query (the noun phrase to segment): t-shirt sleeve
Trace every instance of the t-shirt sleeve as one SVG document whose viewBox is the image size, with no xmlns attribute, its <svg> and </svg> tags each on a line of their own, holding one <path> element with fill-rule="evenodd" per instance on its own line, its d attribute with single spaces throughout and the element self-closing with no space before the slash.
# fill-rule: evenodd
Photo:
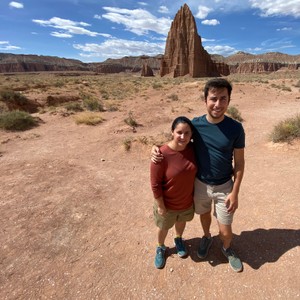
<svg viewBox="0 0 300 300">
<path fill-rule="evenodd" d="M 239 129 L 237 138 L 234 145 L 234 148 L 238 149 L 245 148 L 245 132 L 242 125 L 240 123 L 239 125 Z"/>
<path fill-rule="evenodd" d="M 156 164 L 151 161 L 150 168 L 150 176 L 151 186 L 153 194 L 156 199 L 162 196 L 163 194 L 163 185 L 164 167 L 164 160 Z"/>
</svg>

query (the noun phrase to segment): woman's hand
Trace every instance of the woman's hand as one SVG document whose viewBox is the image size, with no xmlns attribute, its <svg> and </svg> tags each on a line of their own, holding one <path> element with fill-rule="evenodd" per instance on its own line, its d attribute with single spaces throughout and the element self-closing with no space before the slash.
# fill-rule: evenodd
<svg viewBox="0 0 300 300">
<path fill-rule="evenodd" d="M 157 211 L 159 215 L 164 216 L 167 212 L 167 210 L 165 206 L 164 205 L 162 206 L 158 206 L 158 207 Z"/>
</svg>

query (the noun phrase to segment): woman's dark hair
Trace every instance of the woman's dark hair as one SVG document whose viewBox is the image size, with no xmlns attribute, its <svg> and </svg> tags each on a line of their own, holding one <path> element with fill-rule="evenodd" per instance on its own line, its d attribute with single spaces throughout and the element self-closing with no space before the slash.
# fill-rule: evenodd
<svg viewBox="0 0 300 300">
<path fill-rule="evenodd" d="M 194 132 L 194 128 L 191 121 L 187 117 L 183 116 L 180 116 L 176 118 L 173 122 L 171 128 L 172 132 L 174 131 L 177 125 L 181 123 L 185 123 L 189 125 L 192 131 L 192 133 Z"/>
<path fill-rule="evenodd" d="M 207 99 L 209 90 L 215 88 L 219 89 L 220 88 L 226 88 L 228 92 L 229 98 L 229 100 L 231 95 L 232 89 L 232 85 L 226 79 L 222 78 L 214 78 L 210 80 L 209 80 L 206 84 L 204 88 L 204 97 L 206 101 Z"/>
</svg>

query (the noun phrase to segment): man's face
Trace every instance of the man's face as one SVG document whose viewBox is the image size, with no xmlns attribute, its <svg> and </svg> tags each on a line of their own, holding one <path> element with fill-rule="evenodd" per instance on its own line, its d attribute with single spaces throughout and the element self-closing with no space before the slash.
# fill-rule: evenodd
<svg viewBox="0 0 300 300">
<path fill-rule="evenodd" d="M 208 115 L 211 121 L 216 122 L 222 121 L 224 117 L 224 115 L 228 107 L 230 99 L 228 94 L 228 90 L 225 88 L 213 88 L 208 91 L 208 95 L 206 100 L 206 104 Z"/>
</svg>

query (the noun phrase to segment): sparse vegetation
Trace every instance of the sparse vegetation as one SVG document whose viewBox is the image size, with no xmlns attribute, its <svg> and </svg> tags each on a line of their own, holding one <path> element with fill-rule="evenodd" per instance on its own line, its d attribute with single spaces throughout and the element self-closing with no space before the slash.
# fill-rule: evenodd
<svg viewBox="0 0 300 300">
<path fill-rule="evenodd" d="M 94 112 L 82 112 L 75 116 L 75 120 L 76 124 L 77 124 L 96 125 L 103 122 L 104 120 L 102 116 L 98 113 Z"/>
<path fill-rule="evenodd" d="M 4 89 L 0 91 L 0 101 L 2 101 L 8 103 L 19 105 L 25 105 L 27 102 L 28 104 L 28 99 L 23 95 L 18 92 L 13 91 L 15 90 L 8 89 Z"/>
<path fill-rule="evenodd" d="M 123 144 L 126 151 L 129 151 L 131 148 L 132 143 L 132 139 L 130 138 L 126 138 L 125 140 L 124 138 Z"/>
<path fill-rule="evenodd" d="M 37 125 L 37 120 L 28 113 L 23 111 L 19 111 L 15 110 L 17 111 L 12 111 L 8 112 L 0 113 L 0 128 L 7 130 L 14 131 L 22 131 L 27 130 Z"/>
<path fill-rule="evenodd" d="M 136 120 L 134 119 L 133 115 L 134 114 L 130 111 L 127 118 L 124 119 L 124 122 L 128 125 L 134 128 L 138 126 L 138 124 Z"/>
<path fill-rule="evenodd" d="M 65 107 L 67 110 L 68 111 L 79 112 L 84 110 L 80 103 L 78 102 L 70 102 L 66 104 Z"/>
<path fill-rule="evenodd" d="M 111 112 L 114 111 L 118 111 L 118 107 L 114 102 L 108 101 L 109 102 L 105 102 L 105 106 L 107 111 Z"/>
<path fill-rule="evenodd" d="M 86 109 L 90 111 L 104 111 L 103 105 L 96 99 L 89 95 L 85 95 L 83 98 L 83 104 Z"/>
<path fill-rule="evenodd" d="M 169 98 L 167 99 L 171 99 L 173 101 L 178 101 L 179 99 L 178 95 L 174 93 L 173 93 L 167 97 Z"/>
<path fill-rule="evenodd" d="M 275 143 L 280 142 L 289 142 L 294 139 L 299 138 L 300 138 L 300 115 L 291 118 L 289 118 L 278 123 L 274 128 L 270 136 L 271 141 Z"/>
<path fill-rule="evenodd" d="M 240 122 L 243 122 L 244 121 L 241 115 L 241 114 L 238 109 L 234 106 L 229 106 L 227 110 L 227 114 L 233 118 L 234 119 Z"/>
</svg>

